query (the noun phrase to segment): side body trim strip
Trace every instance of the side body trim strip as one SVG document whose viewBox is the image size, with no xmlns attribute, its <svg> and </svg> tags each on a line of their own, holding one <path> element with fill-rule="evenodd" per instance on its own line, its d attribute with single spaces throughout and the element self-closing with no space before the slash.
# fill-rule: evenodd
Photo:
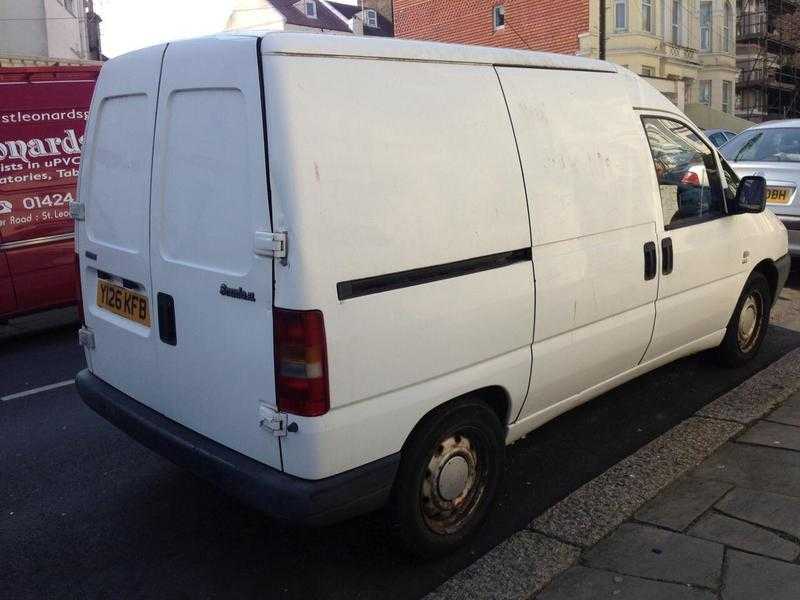
<svg viewBox="0 0 800 600">
<path fill-rule="evenodd" d="M 498 268 L 525 261 L 530 261 L 532 257 L 531 247 L 516 250 L 498 253 L 465 260 L 370 277 L 336 283 L 339 301 L 433 282 Z"/>
<path fill-rule="evenodd" d="M 0 245 L 0 251 L 16 249 L 21 248 L 74 239 L 74 233 L 69 233 L 63 234 L 9 242 Z"/>
</svg>

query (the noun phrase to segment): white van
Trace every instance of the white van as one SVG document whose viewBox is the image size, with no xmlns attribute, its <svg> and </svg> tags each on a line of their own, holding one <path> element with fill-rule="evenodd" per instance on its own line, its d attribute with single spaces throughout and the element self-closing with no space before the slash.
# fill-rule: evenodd
<svg viewBox="0 0 800 600">
<path fill-rule="evenodd" d="M 714 346 L 726 363 L 740 364 L 757 353 L 789 266 L 786 229 L 764 206 L 764 180 L 737 177 L 687 118 L 647 83 L 616 65 L 581 58 L 519 51 L 356 37 L 279 33 L 211 37 L 152 47 L 116 58 L 104 66 L 92 103 L 75 214 L 85 315 L 81 337 L 89 367 L 76 378 L 81 395 L 92 408 L 142 443 L 275 517 L 321 525 L 390 504 L 401 534 L 414 550 L 427 555 L 448 550 L 471 536 L 488 512 L 503 469 L 504 447 L 561 413 L 662 364 Z"/>
</svg>

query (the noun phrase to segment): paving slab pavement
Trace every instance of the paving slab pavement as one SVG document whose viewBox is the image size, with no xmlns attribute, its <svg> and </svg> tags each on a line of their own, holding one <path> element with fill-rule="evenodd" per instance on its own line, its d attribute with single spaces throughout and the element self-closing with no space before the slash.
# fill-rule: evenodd
<svg viewBox="0 0 800 600">
<path fill-rule="evenodd" d="M 800 566 L 732 550 L 728 552 L 727 567 L 722 594 L 723 600 L 796 600 L 800 595 Z"/>
<path fill-rule="evenodd" d="M 800 546 L 784 538 L 779 534 L 738 519 L 711 512 L 705 515 L 687 531 L 688 535 L 720 543 L 730 547 L 757 554 L 787 561 L 794 561 L 800 553 Z"/>
<path fill-rule="evenodd" d="M 746 521 L 783 534 L 790 539 L 800 539 L 800 499 L 782 495 L 741 488 L 737 488 L 728 494 L 715 505 L 715 509 L 721 513 Z"/>
<path fill-rule="evenodd" d="M 724 546 L 691 536 L 637 523 L 624 523 L 608 537 L 589 550 L 583 557 L 582 563 L 590 567 L 660 581 L 688 584 L 705 588 L 715 588 L 719 586 L 722 574 Z"/>
<path fill-rule="evenodd" d="M 682 531 L 694 522 L 728 492 L 733 488 L 732 484 L 710 480 L 695 479 L 690 477 L 684 477 L 675 482 L 638 511 L 635 516 L 637 520 L 675 531 Z"/>
<path fill-rule="evenodd" d="M 658 586 L 667 582 L 701 590 L 709 597 L 727 600 L 797 600 L 800 596 L 800 445 L 800 426 L 771 421 L 773 415 L 767 414 L 730 440 L 695 468 L 666 488 L 600 542 L 585 551 L 575 565 L 551 581 L 537 598 L 545 600 L 556 598 L 611 598 L 609 577 L 624 575 L 637 577 Z M 776 412 L 780 420 L 789 421 L 800 412 L 800 392 L 794 392 Z M 649 598 L 668 593 L 664 588 L 654 587 L 652 593 L 641 591 L 639 597 Z M 617 585 L 615 598 L 626 592 L 621 585 Z M 724 409 L 739 403 L 741 415 L 748 411 L 737 401 Z"/>
<path fill-rule="evenodd" d="M 576 566 L 565 573 L 559 581 L 559 586 L 551 588 L 539 595 L 539 600 L 597 600 L 603 598 L 611 598 L 618 600 L 711 600 L 718 598 L 713 592 L 688 585 L 657 581 L 580 566 Z"/>
</svg>

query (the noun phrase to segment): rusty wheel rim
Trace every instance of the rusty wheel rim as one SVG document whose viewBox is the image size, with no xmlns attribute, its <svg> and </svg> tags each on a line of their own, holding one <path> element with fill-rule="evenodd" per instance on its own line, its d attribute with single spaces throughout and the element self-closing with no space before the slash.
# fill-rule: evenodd
<svg viewBox="0 0 800 600">
<path fill-rule="evenodd" d="M 430 458 L 420 492 L 421 511 L 424 521 L 431 531 L 443 535 L 452 534 L 463 528 L 475 511 L 486 489 L 487 477 L 486 443 L 479 431 L 471 430 L 448 434 L 441 439 Z"/>
<path fill-rule="evenodd" d="M 752 350 L 759 338 L 761 332 L 763 316 L 763 296 L 757 291 L 753 289 L 748 295 L 743 304 L 739 314 L 739 320 L 737 330 L 737 340 L 738 346 L 741 352 L 746 353 Z"/>
</svg>

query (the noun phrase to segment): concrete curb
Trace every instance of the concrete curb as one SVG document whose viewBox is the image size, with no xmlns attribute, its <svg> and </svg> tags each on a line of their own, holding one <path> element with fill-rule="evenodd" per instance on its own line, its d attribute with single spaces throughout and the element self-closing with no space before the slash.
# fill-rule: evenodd
<svg viewBox="0 0 800 600">
<path fill-rule="evenodd" d="M 581 487 L 536 518 L 527 529 L 516 533 L 465 569 L 455 575 L 426 597 L 427 600 L 440 600 L 446 598 L 484 598 L 518 600 L 532 597 L 556 576 L 578 561 L 581 553 L 609 534 L 670 483 L 697 466 L 748 425 L 770 412 L 800 388 L 800 348 L 794 350 L 697 412 L 694 416 L 679 424 Z"/>
</svg>

